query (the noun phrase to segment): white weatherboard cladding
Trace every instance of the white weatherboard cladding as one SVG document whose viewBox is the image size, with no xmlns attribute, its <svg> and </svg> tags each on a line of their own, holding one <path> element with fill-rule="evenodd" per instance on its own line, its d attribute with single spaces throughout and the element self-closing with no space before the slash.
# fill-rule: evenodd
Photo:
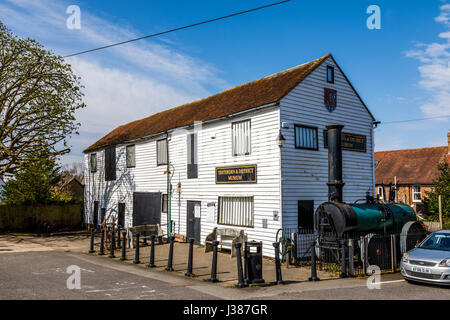
<svg viewBox="0 0 450 320">
<path fill-rule="evenodd" d="M 286 142 L 282 149 L 282 211 L 283 227 L 297 227 L 298 206 L 298 200 L 314 200 L 315 209 L 323 202 L 327 201 L 328 189 L 326 184 L 328 180 L 328 149 L 324 148 L 323 131 L 326 125 L 340 124 L 344 125 L 343 132 L 365 135 L 367 139 L 367 152 L 365 153 L 343 150 L 343 178 L 344 184 L 343 200 L 348 203 L 365 198 L 365 192 L 370 189 L 370 194 L 374 194 L 373 141 L 372 118 L 331 58 L 330 57 L 280 101 L 280 120 L 290 123 L 289 129 L 281 129 Z M 319 150 L 295 149 L 295 132 L 294 123 L 318 128 Z M 337 90 L 337 109 L 330 113 L 324 105 L 324 87 Z M 335 72 L 335 84 L 326 82 L 326 65 L 334 66 Z"/>
<path fill-rule="evenodd" d="M 186 219 L 187 201 L 201 201 L 201 243 L 215 226 L 245 230 L 249 240 L 263 241 L 263 255 L 274 256 L 273 244 L 278 229 L 282 227 L 297 227 L 297 200 L 314 200 L 315 208 L 327 200 L 328 160 L 328 150 L 324 148 L 323 131 L 326 125 L 344 124 L 343 132 L 365 135 L 367 139 L 367 153 L 343 150 L 344 201 L 349 203 L 365 197 L 365 192 L 370 188 L 372 195 L 374 188 L 373 145 L 372 118 L 330 57 L 281 100 L 279 107 L 270 107 L 225 120 L 209 123 L 198 132 L 198 179 L 187 179 L 187 134 L 193 133 L 194 129 L 169 132 L 169 160 L 175 169 L 172 181 L 173 193 L 171 200 L 172 220 L 176 223 L 174 232 L 186 235 Z M 135 168 L 126 168 L 126 144 L 116 145 L 117 181 L 104 181 L 104 150 L 97 151 L 97 173 L 90 173 L 89 154 L 85 154 L 85 205 L 86 221 L 93 210 L 93 200 L 99 200 L 99 208 L 106 207 L 106 216 L 116 216 L 119 202 L 126 202 L 126 226 L 132 226 L 133 192 L 167 192 L 166 165 L 157 166 L 156 151 L 156 141 L 167 136 L 163 134 L 149 140 L 135 142 L 136 164 Z M 254 197 L 254 227 L 235 227 L 218 225 L 217 220 L 219 196 Z M 215 168 L 221 167 L 257 164 L 257 183 L 245 184 L 215 184 Z M 233 156 L 232 143 L 232 122 L 248 120 L 251 139 L 250 155 Z M 319 150 L 295 149 L 295 124 L 317 127 Z M 337 90 L 337 109 L 330 113 L 324 105 L 324 87 Z M 286 141 L 280 152 L 277 141 L 281 121 L 288 123 L 290 127 L 281 129 Z M 326 65 L 335 66 L 335 84 L 326 83 Z M 162 212 L 161 221 L 165 234 L 167 231 L 167 214 Z M 177 191 L 177 185 L 181 182 L 181 195 Z M 278 212 L 280 217 L 274 221 L 274 212 Z M 267 220 L 267 228 L 263 228 L 263 220 Z"/>
<path fill-rule="evenodd" d="M 249 113 L 236 118 L 204 125 L 198 132 L 198 179 L 187 179 L 187 141 L 186 134 L 193 133 L 193 129 L 188 130 L 178 130 L 169 134 L 169 159 L 175 170 L 172 180 L 173 192 L 171 199 L 172 219 L 175 223 L 175 233 L 186 234 L 186 219 L 187 201 L 201 201 L 201 242 L 203 243 L 206 236 L 216 227 L 243 229 L 247 234 L 249 240 L 263 241 L 263 254 L 272 257 L 276 231 L 281 227 L 281 219 L 273 221 L 273 211 L 280 211 L 280 151 L 276 141 L 279 128 L 279 107 L 270 107 L 265 109 Z M 92 198 L 93 186 L 101 190 L 95 193 L 101 201 L 105 195 L 105 201 L 100 203 L 100 208 L 106 205 L 107 211 L 106 215 L 117 213 L 118 199 L 126 198 L 126 220 L 129 227 L 132 222 L 132 206 L 133 192 L 157 192 L 166 193 L 167 177 L 164 173 L 166 165 L 157 166 L 156 151 L 156 141 L 166 136 L 162 135 L 151 140 L 135 143 L 136 161 L 135 168 L 126 168 L 125 157 L 125 145 L 116 146 L 117 162 L 117 181 L 104 182 L 102 152 L 97 151 L 98 159 L 98 169 L 96 174 L 89 174 L 88 155 L 85 156 L 87 175 L 95 175 L 94 179 L 86 179 L 86 199 Z M 254 196 L 254 227 L 236 227 L 219 225 L 207 216 L 207 203 L 215 203 L 215 218 L 218 213 L 218 196 Z M 215 184 L 215 167 L 249 165 L 257 164 L 257 183 L 243 184 Z M 251 119 L 251 151 L 250 155 L 232 156 L 232 122 L 246 120 Z M 87 200 L 85 211 L 88 215 L 93 207 L 93 200 Z M 162 213 L 161 221 L 165 234 L 167 214 Z M 181 196 L 177 191 L 177 182 L 181 182 Z M 263 218 L 268 220 L 267 228 L 263 228 Z"/>
<path fill-rule="evenodd" d="M 113 217 L 117 222 L 118 203 L 121 202 L 125 203 L 125 224 L 127 227 L 132 225 L 132 206 L 134 187 L 134 168 L 127 168 L 126 163 L 126 145 L 116 146 L 116 181 L 105 181 L 104 154 L 104 149 L 96 151 L 97 159 L 97 171 L 94 173 L 90 172 L 89 154 L 85 154 L 84 158 L 85 178 L 85 199 L 84 203 L 85 207 L 85 221 L 93 223 L 92 216 L 94 205 L 94 201 L 99 201 L 99 214 L 101 208 L 106 208 L 106 218 L 110 221 Z"/>
</svg>

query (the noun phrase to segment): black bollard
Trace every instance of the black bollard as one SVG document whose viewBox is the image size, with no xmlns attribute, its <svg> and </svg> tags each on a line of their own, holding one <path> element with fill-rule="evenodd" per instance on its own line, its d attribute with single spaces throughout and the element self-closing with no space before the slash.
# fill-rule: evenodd
<svg viewBox="0 0 450 320">
<path fill-rule="evenodd" d="M 151 246 L 150 257 L 150 261 L 148 267 L 152 267 L 150 268 L 156 267 L 154 262 L 155 254 L 155 235 L 152 235 L 151 238 Z"/>
<path fill-rule="evenodd" d="M 241 251 L 242 243 L 235 243 L 236 252 L 237 262 L 238 280 L 237 288 L 243 288 L 246 286 L 244 282 L 243 272 L 242 268 L 242 264 Z"/>
<path fill-rule="evenodd" d="M 317 270 L 316 259 L 315 244 L 313 244 L 311 248 L 311 276 L 309 279 L 309 281 L 317 281 L 321 280 L 317 277 Z"/>
<path fill-rule="evenodd" d="M 279 257 L 279 242 L 272 243 L 275 250 L 275 254 L 276 280 L 276 284 L 282 284 L 283 282 L 282 280 L 281 265 Z"/>
<path fill-rule="evenodd" d="M 101 235 L 100 248 L 99 255 L 105 255 L 104 250 L 104 246 L 105 234 L 106 230 L 101 230 Z"/>
<path fill-rule="evenodd" d="M 126 260 L 126 232 L 125 230 L 122 234 L 122 254 L 120 260 L 122 261 Z"/>
<path fill-rule="evenodd" d="M 248 249 L 247 240 L 244 244 L 244 283 L 246 286 L 249 285 L 249 276 L 248 255 Z"/>
<path fill-rule="evenodd" d="M 219 241 L 215 240 L 213 242 L 213 254 L 212 261 L 211 274 L 211 278 L 207 281 L 212 282 L 219 282 L 219 280 L 217 278 L 217 257 L 218 247 Z"/>
<path fill-rule="evenodd" d="M 189 242 L 189 247 L 188 264 L 187 271 L 185 274 L 185 276 L 189 277 L 192 276 L 193 266 L 193 251 L 194 239 L 192 238 L 190 238 L 188 242 Z"/>
<path fill-rule="evenodd" d="M 339 277 L 342 278 L 347 278 L 348 276 L 347 272 L 346 271 L 346 251 L 345 240 L 342 240 L 341 243 L 341 254 L 342 258 L 341 263 L 341 273 Z"/>
<path fill-rule="evenodd" d="M 95 252 L 94 248 L 95 232 L 93 227 L 91 230 L 90 246 L 90 248 L 89 253 L 93 253 Z"/>
<path fill-rule="evenodd" d="M 140 262 L 140 258 L 139 254 L 140 248 L 140 233 L 136 233 L 135 236 L 136 241 L 135 252 L 135 258 L 133 262 L 135 264 L 139 264 Z"/>
<path fill-rule="evenodd" d="M 174 271 L 173 266 L 172 268 L 173 258 L 173 248 L 175 236 L 171 236 L 169 237 L 170 241 L 169 253 L 168 260 L 168 264 L 166 268 L 164 269 L 167 271 Z"/>
<path fill-rule="evenodd" d="M 113 230 L 111 230 L 111 237 L 110 241 L 111 239 L 110 246 L 110 253 L 109 257 L 111 258 L 115 258 L 114 252 L 115 250 L 115 231 Z"/>
<path fill-rule="evenodd" d="M 118 228 L 117 233 L 118 234 L 117 239 L 117 244 L 116 248 L 119 249 L 121 249 L 121 235 L 120 228 Z"/>
</svg>

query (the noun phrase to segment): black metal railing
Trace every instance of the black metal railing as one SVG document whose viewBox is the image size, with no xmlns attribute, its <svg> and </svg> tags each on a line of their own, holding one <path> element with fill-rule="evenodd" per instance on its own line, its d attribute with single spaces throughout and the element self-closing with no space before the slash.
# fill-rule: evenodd
<svg viewBox="0 0 450 320">
<path fill-rule="evenodd" d="M 406 240 L 402 234 L 346 234 L 339 238 L 332 233 L 315 234 L 313 229 L 284 228 L 279 230 L 276 241 L 280 244 L 279 255 L 281 263 L 285 263 L 293 266 L 307 268 L 311 267 L 312 249 L 315 253 L 316 263 L 317 270 L 325 271 L 338 276 L 355 276 L 367 274 L 367 267 L 376 265 L 382 271 L 398 271 L 399 265 L 403 252 L 411 249 L 426 236 L 426 233 L 414 234 L 409 234 Z M 409 239 L 415 239 L 411 242 Z M 403 241 L 403 245 L 399 244 Z"/>
</svg>

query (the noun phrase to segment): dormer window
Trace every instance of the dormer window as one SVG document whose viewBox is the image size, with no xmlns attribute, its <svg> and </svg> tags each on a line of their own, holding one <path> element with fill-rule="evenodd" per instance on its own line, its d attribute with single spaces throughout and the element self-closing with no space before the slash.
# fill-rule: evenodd
<svg viewBox="0 0 450 320">
<path fill-rule="evenodd" d="M 334 67 L 330 66 L 327 66 L 327 82 L 330 83 L 334 83 Z"/>
</svg>

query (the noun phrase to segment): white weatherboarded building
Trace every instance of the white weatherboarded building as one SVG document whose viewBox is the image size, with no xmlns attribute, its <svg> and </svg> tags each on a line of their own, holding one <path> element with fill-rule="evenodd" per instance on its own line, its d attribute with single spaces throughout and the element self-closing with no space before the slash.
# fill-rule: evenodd
<svg viewBox="0 0 450 320">
<path fill-rule="evenodd" d="M 85 150 L 85 223 L 97 223 L 105 217 L 109 222 L 113 219 L 126 227 L 142 224 L 160 223 L 167 233 L 168 161 L 173 188 L 170 203 L 173 232 L 195 238 L 197 243 L 204 243 L 206 237 L 216 226 L 244 230 L 249 240 L 263 241 L 263 254 L 272 257 L 276 232 L 281 228 L 296 228 L 311 229 L 313 225 L 313 212 L 323 202 L 327 201 L 328 189 L 328 152 L 324 140 L 326 125 L 343 125 L 343 158 L 344 202 L 352 202 L 365 197 L 366 191 L 374 192 L 373 126 L 374 118 L 330 54 L 321 58 L 223 92 L 213 96 L 168 110 L 117 128 Z M 280 148 L 280 133 L 286 140 Z"/>
</svg>

